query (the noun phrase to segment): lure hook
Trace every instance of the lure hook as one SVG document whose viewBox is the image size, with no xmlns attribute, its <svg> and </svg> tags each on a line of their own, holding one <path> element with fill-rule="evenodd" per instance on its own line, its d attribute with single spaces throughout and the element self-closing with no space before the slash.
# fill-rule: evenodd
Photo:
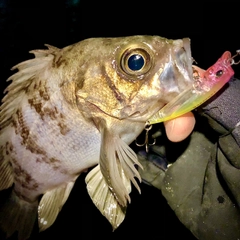
<svg viewBox="0 0 240 240">
<path fill-rule="evenodd" d="M 236 65 L 240 63 L 240 59 L 238 62 L 235 62 L 234 58 L 238 56 L 239 54 L 240 56 L 240 49 L 238 50 L 236 50 L 236 54 L 233 56 L 232 57 L 230 60 L 231 61 L 230 64 L 233 65 L 233 64 Z"/>
<path fill-rule="evenodd" d="M 141 144 L 137 143 L 137 140 L 135 140 L 135 144 L 139 147 L 145 146 L 145 147 L 147 154 L 149 150 L 149 146 L 151 146 L 155 145 L 156 141 L 156 140 L 154 137 L 153 143 L 149 143 L 149 135 L 148 135 L 150 130 L 152 129 L 152 125 L 147 122 L 146 122 L 144 130 L 146 131 L 145 134 L 145 139 L 143 143 Z"/>
</svg>

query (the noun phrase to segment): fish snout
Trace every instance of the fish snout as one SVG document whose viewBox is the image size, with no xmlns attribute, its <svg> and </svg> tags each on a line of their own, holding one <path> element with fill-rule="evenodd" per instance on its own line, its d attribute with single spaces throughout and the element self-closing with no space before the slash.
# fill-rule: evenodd
<svg viewBox="0 0 240 240">
<path fill-rule="evenodd" d="M 187 38 L 183 38 L 185 39 L 177 40 L 173 41 L 173 47 L 170 49 L 169 54 L 169 61 L 165 63 L 165 65 L 160 77 L 161 88 L 164 89 L 165 92 L 170 93 L 174 93 L 178 94 L 180 93 L 189 86 L 192 85 L 193 81 L 193 75 L 192 62 L 193 60 L 191 55 L 190 44 L 190 40 Z"/>
<path fill-rule="evenodd" d="M 174 49 L 174 50 L 173 56 L 174 62 L 178 70 L 188 82 L 193 80 L 193 72 L 192 67 L 193 59 L 191 53 L 190 43 L 190 39 L 189 38 L 185 38 L 181 40 L 178 40 L 178 43 Z"/>
</svg>

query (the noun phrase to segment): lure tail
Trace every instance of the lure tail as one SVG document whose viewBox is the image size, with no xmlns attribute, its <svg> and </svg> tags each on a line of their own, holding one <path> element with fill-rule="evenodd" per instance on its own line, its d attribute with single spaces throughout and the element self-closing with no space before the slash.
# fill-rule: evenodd
<svg viewBox="0 0 240 240">
<path fill-rule="evenodd" d="M 31 203 L 19 198 L 15 192 L 14 189 L 10 194 L 10 195 L 2 205 L 1 203 L 0 212 L 0 227 L 2 231 L 6 234 L 6 238 L 10 237 L 13 233 L 18 232 L 18 239 L 21 240 L 25 240 L 29 238 L 37 218 L 38 201 L 32 202 Z"/>
</svg>

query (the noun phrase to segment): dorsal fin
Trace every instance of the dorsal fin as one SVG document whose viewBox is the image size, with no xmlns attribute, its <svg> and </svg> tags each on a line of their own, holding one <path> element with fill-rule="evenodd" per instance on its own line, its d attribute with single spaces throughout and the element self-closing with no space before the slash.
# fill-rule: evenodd
<svg viewBox="0 0 240 240">
<path fill-rule="evenodd" d="M 49 66 L 55 54 L 53 53 L 60 49 L 47 45 L 49 49 L 41 50 L 34 50 L 29 52 L 35 54 L 35 58 L 22 62 L 13 67 L 12 70 L 18 69 L 18 71 L 7 79 L 7 81 L 12 80 L 12 83 L 5 89 L 4 93 L 7 93 L 2 100 L 2 104 L 0 108 L 1 115 L 0 116 L 0 125 L 2 129 L 8 125 L 11 120 L 13 115 L 18 109 L 20 103 L 31 85 L 35 85 L 32 83 L 36 83 L 40 80 L 36 77 L 41 73 Z"/>
</svg>

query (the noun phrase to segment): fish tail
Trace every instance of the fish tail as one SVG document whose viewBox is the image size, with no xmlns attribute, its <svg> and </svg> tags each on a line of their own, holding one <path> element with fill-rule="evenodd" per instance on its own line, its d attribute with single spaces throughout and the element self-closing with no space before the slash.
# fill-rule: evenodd
<svg viewBox="0 0 240 240">
<path fill-rule="evenodd" d="M 0 229 L 5 233 L 5 237 L 7 238 L 17 231 L 18 233 L 18 240 L 25 240 L 29 238 L 33 229 L 37 217 L 38 201 L 33 202 L 29 202 L 22 199 L 16 194 L 14 190 L 13 190 L 8 197 L 0 207 Z"/>
</svg>

